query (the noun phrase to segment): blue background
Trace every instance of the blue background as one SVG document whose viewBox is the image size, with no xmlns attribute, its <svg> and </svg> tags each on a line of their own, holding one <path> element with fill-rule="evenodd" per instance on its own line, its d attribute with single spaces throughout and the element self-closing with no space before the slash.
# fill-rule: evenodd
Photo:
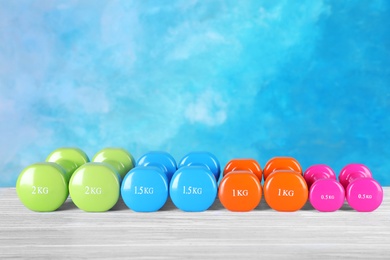
<svg viewBox="0 0 390 260">
<path fill-rule="evenodd" d="M 360 162 L 370 167 L 375 177 L 384 185 L 390 185 L 390 89 L 390 51 L 389 2 L 384 0 L 364 1 L 313 0 L 299 1 L 114 1 L 20 1 L 0 0 L 0 186 L 13 186 L 20 171 L 29 164 L 44 160 L 51 150 L 63 146 L 79 146 L 91 157 L 100 149 L 109 146 L 119 146 L 128 149 L 136 158 L 151 150 L 166 150 L 178 160 L 188 152 L 194 150 L 206 150 L 214 153 L 223 165 L 230 159 L 236 157 L 254 157 L 263 166 L 273 156 L 287 155 L 296 157 L 304 168 L 317 163 L 327 163 L 338 173 L 346 163 Z"/>
</svg>

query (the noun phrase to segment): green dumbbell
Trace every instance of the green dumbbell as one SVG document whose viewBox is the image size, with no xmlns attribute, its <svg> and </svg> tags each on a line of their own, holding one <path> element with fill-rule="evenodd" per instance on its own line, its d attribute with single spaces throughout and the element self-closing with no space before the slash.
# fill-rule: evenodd
<svg viewBox="0 0 390 260">
<path fill-rule="evenodd" d="M 25 168 L 20 174 L 17 180 L 16 187 L 17 194 L 22 203 L 30 210 L 42 212 L 49 212 L 58 209 L 65 201 L 69 195 L 68 186 L 69 180 L 76 169 L 89 161 L 88 156 L 81 150 L 77 148 L 59 148 L 51 153 L 47 158 L 45 162 L 37 163 L 31 165 Z"/>
<path fill-rule="evenodd" d="M 107 211 L 113 207 L 117 202 L 120 196 L 120 188 L 121 182 L 126 173 L 132 169 L 135 164 L 133 156 L 124 149 L 116 148 L 107 148 L 100 151 L 93 157 L 92 162 L 84 165 L 77 169 L 70 179 L 69 186 L 70 196 L 77 207 L 88 212 L 102 212 Z"/>
</svg>

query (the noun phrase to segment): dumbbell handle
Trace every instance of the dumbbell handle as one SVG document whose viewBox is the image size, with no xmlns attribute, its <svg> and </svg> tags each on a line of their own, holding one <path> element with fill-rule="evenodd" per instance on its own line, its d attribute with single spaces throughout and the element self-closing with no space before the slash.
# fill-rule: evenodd
<svg viewBox="0 0 390 260">
<path fill-rule="evenodd" d="M 361 172 L 356 172 L 351 174 L 350 174 L 348 178 L 346 179 L 349 183 L 359 178 L 366 178 L 366 175 Z"/>
<path fill-rule="evenodd" d="M 291 169 L 287 169 L 279 168 L 274 170 L 266 177 L 266 179 L 270 176 L 275 173 L 283 172 L 292 173 L 299 175 L 303 176 L 302 175 L 301 173 Z"/>
<path fill-rule="evenodd" d="M 324 172 L 321 172 L 319 173 L 314 174 L 310 173 L 305 173 L 304 177 L 309 187 L 316 182 L 323 179 L 335 179 L 334 175 L 332 175 L 328 173 Z"/>
<path fill-rule="evenodd" d="M 298 161 L 295 159 L 291 157 L 274 157 L 266 163 L 265 168 L 264 166 L 263 172 L 264 180 L 266 180 L 269 176 L 270 175 L 276 171 L 289 171 L 287 172 L 293 171 L 302 175 L 302 169 Z"/>
<path fill-rule="evenodd" d="M 70 178 L 73 173 L 78 167 L 79 166 L 75 163 L 71 161 L 62 159 L 60 159 L 55 162 L 55 163 L 62 167 L 65 171 L 65 173 L 66 181 L 69 182 Z"/>
<path fill-rule="evenodd" d="M 149 163 L 146 165 L 137 165 L 137 167 L 155 167 L 159 169 L 164 173 L 165 173 L 167 176 L 168 172 L 167 166 L 166 168 L 163 164 L 157 163 Z"/>
<path fill-rule="evenodd" d="M 318 165 L 314 165 L 310 167 L 305 171 L 304 176 L 305 179 L 309 187 L 316 182 L 320 180 L 326 179 L 335 180 L 336 182 L 336 177 L 333 171 L 329 166 L 320 164 Z"/>
<path fill-rule="evenodd" d="M 356 173 L 352 173 L 348 175 L 344 182 L 342 182 L 343 187 L 346 188 L 347 188 L 350 183 L 357 179 L 362 178 L 367 178 L 367 177 L 364 173 L 360 172 L 354 172 Z"/>
<path fill-rule="evenodd" d="M 313 181 L 313 182 L 323 179 L 335 179 L 334 175 L 329 174 L 331 173 L 323 172 L 318 172 L 314 174 L 309 175 L 311 176 L 310 177 Z"/>
<path fill-rule="evenodd" d="M 191 163 L 187 165 L 192 167 L 193 166 L 207 168 L 205 169 L 210 170 L 210 167 L 208 165 L 201 163 L 196 162 L 198 163 Z"/>
<path fill-rule="evenodd" d="M 347 188 L 349 184 L 357 179 L 362 178 L 372 178 L 372 175 L 368 168 L 364 166 L 356 164 L 356 166 L 349 166 L 352 167 L 356 167 L 352 169 L 354 170 L 349 169 L 349 171 L 347 172 L 343 169 L 339 176 L 340 183 L 342 184 L 344 188 Z"/>
<path fill-rule="evenodd" d="M 105 163 L 113 167 L 117 172 L 121 178 L 122 180 L 127 172 L 123 172 L 124 167 L 125 168 L 124 164 L 118 161 L 106 159 L 106 160 L 99 161 L 102 163 Z"/>
</svg>

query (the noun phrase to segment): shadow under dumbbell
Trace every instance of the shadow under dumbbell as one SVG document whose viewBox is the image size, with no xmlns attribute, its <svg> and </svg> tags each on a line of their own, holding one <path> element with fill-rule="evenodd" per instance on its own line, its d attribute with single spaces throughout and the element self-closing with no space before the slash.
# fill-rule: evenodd
<svg viewBox="0 0 390 260">
<path fill-rule="evenodd" d="M 264 198 L 265 197 L 263 197 L 260 202 L 259 205 L 253 210 L 258 211 L 273 210 L 273 209 L 269 207 L 269 206 L 266 202 Z"/>
<path fill-rule="evenodd" d="M 225 209 L 223 205 L 221 203 L 219 199 L 217 198 L 212 205 L 208 210 L 212 210 L 210 211 L 217 210 L 221 210 Z"/>
<path fill-rule="evenodd" d="M 74 204 L 70 198 L 68 198 L 61 207 L 56 210 L 57 211 L 63 211 L 74 210 L 78 209 L 75 204 Z"/>
<path fill-rule="evenodd" d="M 117 211 L 130 210 L 126 205 L 121 197 L 118 201 L 109 211 Z"/>
<path fill-rule="evenodd" d="M 178 209 L 175 207 L 177 206 L 175 206 L 170 198 L 169 197 L 164 205 L 159 211 L 169 211 Z"/>
<path fill-rule="evenodd" d="M 307 203 L 299 210 L 306 211 L 315 211 L 314 207 L 313 207 L 309 201 L 305 202 Z"/>
<path fill-rule="evenodd" d="M 273 210 L 267 203 L 263 197 L 261 201 L 259 204 L 254 210 L 256 211 L 260 211 Z M 315 210 L 309 201 L 299 210 L 308 211 L 313 211 Z"/>
<path fill-rule="evenodd" d="M 352 207 L 351 208 L 347 202 L 345 202 L 341 208 L 338 210 L 345 211 L 355 211 Z"/>
<path fill-rule="evenodd" d="M 167 211 L 178 210 L 176 206 L 175 206 L 170 198 L 168 198 L 167 202 L 165 204 L 159 211 Z M 207 210 L 223 210 L 224 208 L 218 199 L 216 199 L 212 206 Z"/>
<path fill-rule="evenodd" d="M 119 199 L 118 203 L 109 211 L 116 211 L 129 210 L 129 211 L 132 210 L 128 208 L 124 202 L 123 199 Z M 168 211 L 175 210 L 177 209 L 173 203 L 169 198 L 166 203 L 164 205 L 159 211 Z"/>
</svg>

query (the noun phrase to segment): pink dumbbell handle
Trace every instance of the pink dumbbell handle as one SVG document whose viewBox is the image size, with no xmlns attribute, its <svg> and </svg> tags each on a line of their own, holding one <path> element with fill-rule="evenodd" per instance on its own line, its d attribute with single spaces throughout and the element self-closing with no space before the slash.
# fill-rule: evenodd
<svg viewBox="0 0 390 260">
<path fill-rule="evenodd" d="M 324 179 L 332 179 L 336 180 L 336 176 L 333 170 L 328 166 L 324 164 L 317 164 L 319 165 L 315 165 L 311 166 L 305 171 L 304 176 L 306 182 L 307 182 L 309 188 L 314 183 L 319 180 Z"/>
<path fill-rule="evenodd" d="M 346 189 L 351 182 L 357 179 L 362 178 L 372 178 L 372 174 L 368 167 L 362 164 L 349 164 L 344 167 L 341 171 L 339 176 L 339 180 L 342 185 Z"/>
</svg>

